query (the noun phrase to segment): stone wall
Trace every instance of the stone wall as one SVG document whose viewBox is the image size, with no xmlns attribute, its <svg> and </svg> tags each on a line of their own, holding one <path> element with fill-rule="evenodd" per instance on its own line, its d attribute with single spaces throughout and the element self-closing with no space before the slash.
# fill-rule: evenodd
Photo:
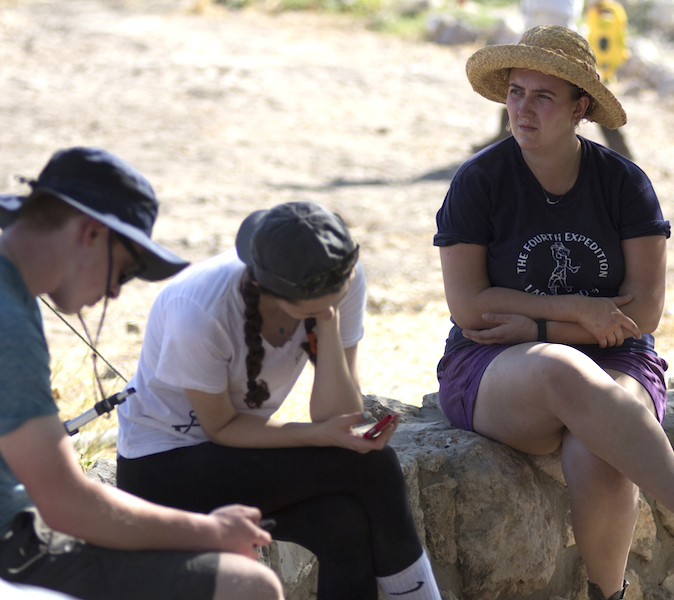
<svg viewBox="0 0 674 600">
<path fill-rule="evenodd" d="M 405 475 L 419 535 L 431 558 L 444 600 L 587 600 L 585 569 L 577 551 L 571 527 L 567 492 L 558 455 L 534 457 L 450 426 L 437 406 L 437 394 L 426 396 L 421 408 L 379 397 L 366 396 L 366 406 L 376 419 L 393 410 L 402 414 L 401 423 L 392 441 Z M 640 511 L 628 564 L 627 577 L 630 583 L 625 600 L 662 600 L 674 598 L 674 515 L 642 493 L 640 501 Z M 317 561 L 311 553 L 293 544 L 275 542 L 263 552 L 262 560 L 274 568 L 283 580 L 288 600 L 314 600 L 317 580 Z M 114 462 L 98 461 L 90 475 L 114 486 Z M 664 424 L 671 441 L 674 434 L 674 418 L 670 414 Z"/>
<path fill-rule="evenodd" d="M 419 534 L 430 555 L 438 582 L 445 600 L 586 600 L 586 575 L 576 547 L 570 522 L 568 496 L 558 454 L 540 457 L 523 454 L 474 434 L 451 428 L 438 407 L 437 394 L 425 396 L 421 409 L 380 397 L 366 396 L 366 406 L 376 418 L 394 409 L 402 415 L 401 423 L 392 442 L 405 474 Z M 674 515 L 642 493 L 640 500 L 640 511 L 628 564 L 627 577 L 631 584 L 626 595 L 626 600 L 662 600 L 674 598 Z M 314 600 L 317 569 L 315 557 L 296 545 L 276 542 L 265 552 L 264 560 L 282 575 L 288 600 Z M 664 424 L 671 440 L 674 433 L 674 421 L 670 415 Z"/>
</svg>

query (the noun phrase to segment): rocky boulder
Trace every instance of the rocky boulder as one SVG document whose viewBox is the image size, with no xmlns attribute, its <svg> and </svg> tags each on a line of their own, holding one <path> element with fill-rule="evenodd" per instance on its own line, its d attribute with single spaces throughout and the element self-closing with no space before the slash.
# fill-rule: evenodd
<svg viewBox="0 0 674 600">
<path fill-rule="evenodd" d="M 376 419 L 393 410 L 401 414 L 401 423 L 392 442 L 402 466 L 419 535 L 431 558 L 436 577 L 445 600 L 586 600 L 586 573 L 576 547 L 570 521 L 569 500 L 558 453 L 545 456 L 526 455 L 471 433 L 451 427 L 438 407 L 437 394 L 426 395 L 420 408 L 377 396 L 365 396 L 366 407 Z M 638 519 L 628 563 L 627 576 L 630 583 L 625 600 L 662 600 L 674 598 L 674 515 L 642 492 Z M 262 559 L 278 573 L 284 582 L 287 600 L 315 600 L 318 564 L 311 553 L 294 544 L 275 542 L 263 551 Z M 114 461 L 97 461 L 89 475 L 114 486 Z M 674 436 L 674 420 L 670 414 L 664 424 L 671 441 Z"/>
<path fill-rule="evenodd" d="M 436 393 L 425 397 L 421 408 L 380 397 L 366 396 L 366 406 L 376 419 L 391 411 L 401 413 L 401 423 L 392 442 L 404 471 L 419 534 L 430 555 L 436 576 L 445 600 L 586 600 L 586 573 L 576 547 L 570 521 L 569 500 L 558 453 L 540 457 L 523 454 L 474 434 L 451 428 L 439 408 Z M 642 493 L 640 500 L 640 511 L 628 564 L 627 577 L 631 584 L 625 600 L 662 600 L 674 597 L 674 515 Z M 288 600 L 311 600 L 315 598 L 316 560 L 311 554 L 293 544 L 275 543 L 265 553 L 265 560 L 283 577 Z M 674 433 L 674 423 L 670 416 L 664 424 L 671 440 Z"/>
</svg>

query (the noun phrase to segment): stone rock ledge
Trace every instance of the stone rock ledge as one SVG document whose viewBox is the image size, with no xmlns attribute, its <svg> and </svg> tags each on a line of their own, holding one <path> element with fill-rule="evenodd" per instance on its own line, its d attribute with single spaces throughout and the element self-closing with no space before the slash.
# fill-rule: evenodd
<svg viewBox="0 0 674 600">
<path fill-rule="evenodd" d="M 523 454 L 474 434 L 451 427 L 438 407 L 437 394 L 426 395 L 421 408 L 376 396 L 365 396 L 366 407 L 376 419 L 391 411 L 401 413 L 401 423 L 392 442 L 403 468 L 419 534 L 430 555 L 444 600 L 586 600 L 586 573 L 576 547 L 570 520 L 568 492 L 562 474 L 559 453 L 540 457 Z M 640 498 L 640 510 L 626 575 L 631 583 L 625 600 L 662 600 L 674 598 L 674 515 L 643 493 Z M 266 561 L 283 577 L 288 600 L 315 600 L 316 557 L 294 544 L 274 543 L 265 555 Z M 669 415 L 664 425 L 671 440 L 674 435 L 674 419 Z"/>
<path fill-rule="evenodd" d="M 366 407 L 376 419 L 391 411 L 401 413 L 401 423 L 392 442 L 405 474 L 416 525 L 423 544 L 428 550 L 444 600 L 587 600 L 585 570 L 576 548 L 570 521 L 567 489 L 563 477 L 558 453 L 541 457 L 523 454 L 474 434 L 451 428 L 439 408 L 436 393 L 424 397 L 422 408 L 375 396 L 365 396 Z M 674 515 L 642 492 L 640 499 L 640 510 L 628 564 L 627 577 L 631 584 L 625 600 L 664 600 L 674 598 Z M 311 553 L 294 544 L 275 542 L 262 553 L 262 560 L 272 567 L 283 580 L 288 600 L 314 600 L 317 580 L 317 561 Z M 114 461 L 101 460 L 94 465 L 89 475 L 114 486 Z M 664 427 L 672 441 L 674 435 L 674 418 L 669 414 Z"/>
</svg>

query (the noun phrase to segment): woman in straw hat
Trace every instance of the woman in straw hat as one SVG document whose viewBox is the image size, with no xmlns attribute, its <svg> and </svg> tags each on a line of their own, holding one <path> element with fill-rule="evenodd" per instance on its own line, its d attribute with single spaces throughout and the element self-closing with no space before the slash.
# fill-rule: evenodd
<svg viewBox="0 0 674 600">
<path fill-rule="evenodd" d="M 358 247 L 340 216 L 313 202 L 292 202 L 252 213 L 241 223 L 235 248 L 187 269 L 164 289 L 152 307 L 137 372 L 129 384 L 137 391 L 120 408 L 118 486 L 161 504 L 207 512 L 222 504 L 225 498 L 248 499 L 275 521 L 274 538 L 300 544 L 315 553 L 319 560 L 318 599 L 377 600 L 379 587 L 386 599 L 441 600 L 431 567 L 416 533 L 403 475 L 394 450 L 386 445 L 397 426 L 397 417 L 373 440 L 355 428 L 370 419 L 364 409 L 357 374 L 357 349 L 364 332 L 365 278 L 358 260 Z M 314 380 L 309 404 L 312 423 L 289 423 L 273 418 L 309 360 L 315 363 Z"/>
<path fill-rule="evenodd" d="M 467 77 L 475 90 L 488 99 L 506 104 L 513 136 L 474 156 L 458 170 L 437 217 L 438 231 L 433 243 L 439 246 L 447 300 L 454 325 L 438 368 L 441 407 L 452 424 L 533 454 L 550 453 L 561 446 L 563 471 L 569 488 L 575 540 L 586 565 L 591 599 L 624 598 L 624 573 L 637 514 L 639 485 L 674 512 L 674 453 L 661 425 L 666 409 L 665 362 L 655 354 L 653 338 L 664 304 L 666 241 L 670 231 L 648 177 L 621 155 L 577 135 L 576 126 L 584 118 L 616 129 L 627 121 L 619 101 L 600 83 L 592 50 L 581 36 L 564 27 L 544 26 L 527 30 L 518 44 L 484 47 L 467 60 Z"/>
</svg>

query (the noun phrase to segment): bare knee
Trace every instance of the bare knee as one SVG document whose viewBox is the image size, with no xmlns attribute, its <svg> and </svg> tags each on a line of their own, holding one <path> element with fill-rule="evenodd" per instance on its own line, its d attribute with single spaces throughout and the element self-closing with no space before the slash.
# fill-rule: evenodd
<svg viewBox="0 0 674 600">
<path fill-rule="evenodd" d="M 284 600 L 284 595 L 282 585 L 276 574 L 266 566 L 253 560 L 237 554 L 221 554 L 215 587 L 214 600 Z"/>
<path fill-rule="evenodd" d="M 638 496 L 638 488 L 634 483 L 612 466 L 591 452 L 570 433 L 566 432 L 562 448 L 562 466 L 565 478 L 571 492 L 575 490 L 580 493 L 589 494 L 598 500 L 602 499 L 608 502 L 612 499 L 624 501 L 631 498 L 635 503 Z"/>
<path fill-rule="evenodd" d="M 555 344 L 542 345 L 536 355 L 536 367 L 541 379 L 548 385 L 556 389 L 560 386 L 565 387 L 573 384 L 573 380 L 577 378 L 578 372 L 583 368 L 584 356 L 579 352 L 572 348 L 563 345 Z"/>
<path fill-rule="evenodd" d="M 535 358 L 536 362 L 535 366 L 536 378 L 543 387 L 543 395 L 556 404 L 563 403 L 569 408 L 577 410 L 584 410 L 587 402 L 596 394 L 614 387 L 614 383 L 610 376 L 588 357 L 581 352 L 567 346 L 556 344 L 548 344 L 541 347 Z"/>
<path fill-rule="evenodd" d="M 638 488 L 634 483 L 613 467 L 601 459 L 596 457 L 596 464 L 592 470 L 591 481 L 591 487 L 595 489 L 597 494 L 603 493 L 607 499 L 614 498 L 632 499 L 636 500 L 638 493 Z"/>
</svg>

